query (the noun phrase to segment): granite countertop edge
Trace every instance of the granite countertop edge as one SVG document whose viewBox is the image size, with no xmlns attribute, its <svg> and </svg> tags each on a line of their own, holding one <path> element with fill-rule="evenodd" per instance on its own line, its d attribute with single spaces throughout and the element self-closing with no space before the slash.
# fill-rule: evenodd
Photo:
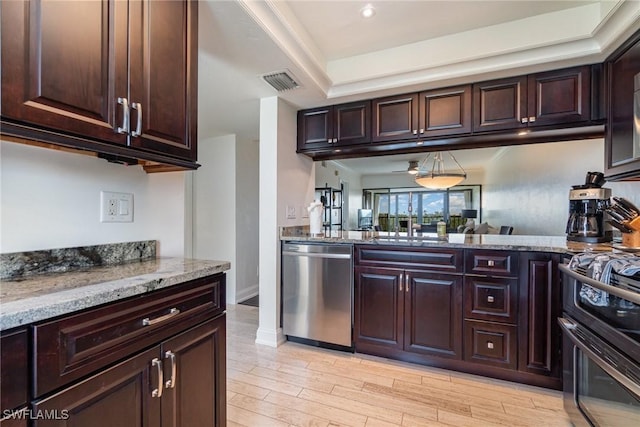
<svg viewBox="0 0 640 427">
<path fill-rule="evenodd" d="M 181 284 L 193 280 L 230 270 L 230 263 L 226 261 L 195 260 L 178 258 L 159 258 L 153 261 L 160 263 L 160 267 L 156 271 L 107 281 L 81 285 L 40 295 L 22 297 L 8 302 L 0 301 L 0 331 L 6 330 L 50 319 L 55 317 L 112 302 Z M 64 280 L 66 276 L 71 279 L 76 272 L 70 272 L 57 275 L 57 280 Z M 37 281 L 39 276 L 33 276 L 28 279 Z M 112 268 L 119 268 L 117 264 Z M 187 268 L 183 267 L 188 264 Z"/>
<path fill-rule="evenodd" d="M 565 236 L 506 235 L 489 234 L 485 235 L 472 235 L 452 234 L 443 239 L 413 239 L 402 236 L 396 239 L 392 233 L 360 232 L 340 232 L 329 235 L 312 235 L 304 232 L 288 234 L 282 232 L 279 239 L 283 242 L 295 242 L 368 245 L 437 248 L 475 249 L 544 252 L 563 254 L 587 251 L 611 251 L 611 243 L 599 244 L 591 244 L 567 241 Z"/>
</svg>

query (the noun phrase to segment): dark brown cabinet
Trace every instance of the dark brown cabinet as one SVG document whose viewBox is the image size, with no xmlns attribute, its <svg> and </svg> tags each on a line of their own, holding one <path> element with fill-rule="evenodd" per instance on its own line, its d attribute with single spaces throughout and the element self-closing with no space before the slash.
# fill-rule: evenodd
<svg viewBox="0 0 640 427">
<path fill-rule="evenodd" d="M 474 115 L 473 122 L 473 132 L 504 130 L 543 126 L 554 126 L 591 121 L 591 66 L 582 66 L 573 68 L 558 70 L 473 84 Z"/>
<path fill-rule="evenodd" d="M 555 320 L 559 316 L 561 308 L 558 268 L 560 254 L 477 249 L 463 250 L 374 245 L 355 245 L 355 275 L 354 338 L 356 351 L 463 371 L 557 389 L 561 388 L 560 371 L 560 332 Z"/>
<path fill-rule="evenodd" d="M 17 415 L 17 411 L 25 409 L 28 402 L 29 354 L 28 349 L 28 331 L 25 327 L 10 331 L 3 331 L 0 335 L 0 407 L 1 411 L 0 416 L 0 424 L 2 427 L 19 426 L 26 426 L 26 420 Z"/>
<path fill-rule="evenodd" d="M 403 352 L 457 359 L 461 358 L 461 343 L 459 339 L 462 332 L 461 316 L 462 274 L 446 274 L 461 272 L 463 253 L 457 250 L 401 249 L 376 249 L 369 246 L 356 246 L 357 265 L 355 272 L 354 342 L 357 351 L 388 356 Z"/>
<path fill-rule="evenodd" d="M 372 123 L 373 127 L 372 142 L 381 142 L 433 137 L 448 135 L 459 135 L 471 132 L 471 85 L 426 91 L 419 93 L 409 94 L 376 99 L 372 100 Z"/>
<path fill-rule="evenodd" d="M 174 427 L 185 426 L 220 426 L 226 423 L 225 399 L 218 399 L 225 390 L 224 384 L 225 372 L 225 325 L 224 316 L 220 316 L 166 341 L 160 345 L 136 355 L 85 380 L 79 382 L 33 404 L 33 413 L 55 413 L 68 424 L 111 427 L 115 425 L 122 426 Z M 34 427 L 59 425 L 60 420 L 33 420 Z"/>
<path fill-rule="evenodd" d="M 33 359 L 31 414 L 50 413 L 51 417 L 31 420 L 33 426 L 76 425 L 139 427 L 221 426 L 226 424 L 226 347 L 225 274 L 217 274 L 32 325 Z"/>
<path fill-rule="evenodd" d="M 553 254 L 537 252 L 523 252 L 520 257 L 520 287 L 519 310 L 519 370 L 529 373 L 549 377 L 551 383 L 559 387 L 560 383 L 561 367 L 561 332 L 557 320 L 561 313 L 562 308 L 561 293 L 561 280 L 558 267 L 562 257 L 558 254 Z"/>
<path fill-rule="evenodd" d="M 196 158 L 197 102 L 197 1 L 142 1 L 48 2 L 33 0 L 2 3 L 2 105 L 3 133 L 105 153 L 152 159 L 160 158 L 143 154 L 148 152 L 193 162 Z M 116 149 L 112 146 L 127 147 L 131 150 Z"/>
<path fill-rule="evenodd" d="M 640 32 L 638 32 L 620 47 L 606 62 L 606 69 L 608 73 L 608 92 L 609 96 L 608 109 L 608 124 L 605 142 L 605 173 L 608 180 L 627 179 L 637 179 L 640 175 L 640 130 L 637 125 L 640 117 Z"/>
<path fill-rule="evenodd" d="M 370 142 L 371 122 L 371 110 L 369 101 L 352 103 L 318 108 L 298 112 L 298 151 L 306 151 L 320 149 L 336 149 L 341 146 L 362 144 Z"/>
</svg>

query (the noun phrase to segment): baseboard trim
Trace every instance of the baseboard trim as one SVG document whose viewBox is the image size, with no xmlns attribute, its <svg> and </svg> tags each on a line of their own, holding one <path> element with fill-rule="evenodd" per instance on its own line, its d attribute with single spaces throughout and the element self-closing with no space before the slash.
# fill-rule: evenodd
<svg viewBox="0 0 640 427">
<path fill-rule="evenodd" d="M 272 329 L 268 330 L 264 328 L 259 328 L 256 332 L 256 338 L 255 343 L 272 347 L 277 347 L 281 345 L 286 342 L 286 338 L 281 327 L 276 330 Z"/>
<path fill-rule="evenodd" d="M 260 285 L 256 284 L 254 285 L 236 292 L 236 297 L 235 302 L 236 304 L 258 295 L 259 293 L 259 286 Z"/>
</svg>

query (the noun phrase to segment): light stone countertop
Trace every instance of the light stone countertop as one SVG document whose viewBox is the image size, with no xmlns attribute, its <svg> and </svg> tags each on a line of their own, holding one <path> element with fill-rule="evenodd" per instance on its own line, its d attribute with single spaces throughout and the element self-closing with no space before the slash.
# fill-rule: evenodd
<svg viewBox="0 0 640 427">
<path fill-rule="evenodd" d="M 281 229 L 280 237 L 281 241 L 294 242 L 332 243 L 384 245 L 419 247 L 452 248 L 468 248 L 498 250 L 526 251 L 560 253 L 594 251 L 612 251 L 611 243 L 591 244 L 567 241 L 566 236 L 541 236 L 486 234 L 462 234 L 452 233 L 443 238 L 438 238 L 435 233 L 424 233 L 409 237 L 404 233 L 383 232 L 367 231 L 332 231 L 325 234 L 314 235 L 308 234 L 308 228 L 291 227 Z"/>
<path fill-rule="evenodd" d="M 0 284 L 0 331 L 44 320 L 102 304 L 153 291 L 229 270 L 230 262 L 174 258 L 154 258 L 140 261 L 134 261 L 113 265 L 89 267 L 61 273 L 46 273 L 2 280 Z"/>
</svg>

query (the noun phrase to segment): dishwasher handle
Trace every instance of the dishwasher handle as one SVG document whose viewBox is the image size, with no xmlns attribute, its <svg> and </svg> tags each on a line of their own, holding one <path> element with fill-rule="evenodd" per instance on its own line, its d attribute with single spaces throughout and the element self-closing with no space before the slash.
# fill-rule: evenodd
<svg viewBox="0 0 640 427">
<path fill-rule="evenodd" d="M 349 254 L 343 254 L 321 253 L 299 252 L 283 251 L 282 254 L 285 255 L 297 257 L 321 258 L 326 259 L 351 259 L 353 255 Z"/>
</svg>

